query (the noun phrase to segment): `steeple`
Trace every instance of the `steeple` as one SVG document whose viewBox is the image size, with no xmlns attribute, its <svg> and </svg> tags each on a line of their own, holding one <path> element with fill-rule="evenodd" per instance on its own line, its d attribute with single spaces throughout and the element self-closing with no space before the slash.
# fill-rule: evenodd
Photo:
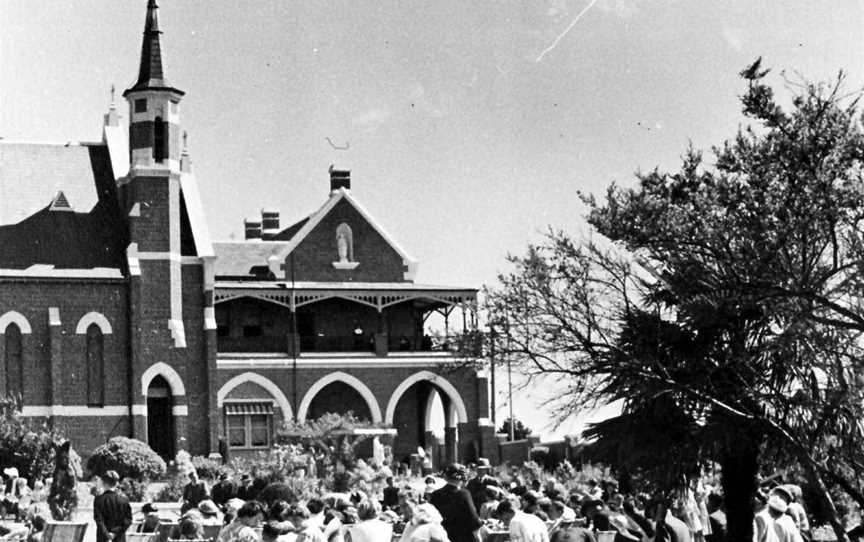
<svg viewBox="0 0 864 542">
<path fill-rule="evenodd" d="M 158 6 L 156 0 L 148 0 L 138 77 L 136 83 L 123 94 L 130 106 L 129 142 L 130 146 L 130 168 L 166 169 L 179 172 L 181 155 L 180 138 L 181 130 L 179 104 L 185 92 L 172 87 L 166 80 L 163 70 L 161 44 L 161 34 L 158 21 Z"/>
<path fill-rule="evenodd" d="M 124 93 L 124 97 L 130 92 L 140 90 L 171 90 L 183 96 L 183 92 L 170 86 L 165 77 L 163 71 L 160 37 L 161 33 L 158 21 L 158 6 L 156 0 L 148 0 L 147 12 L 143 37 L 138 77 L 136 83 Z"/>
</svg>

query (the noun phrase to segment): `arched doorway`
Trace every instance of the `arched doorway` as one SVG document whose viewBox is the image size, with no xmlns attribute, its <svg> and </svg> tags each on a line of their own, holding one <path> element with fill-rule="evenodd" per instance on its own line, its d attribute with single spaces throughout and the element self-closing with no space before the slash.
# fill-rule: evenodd
<svg viewBox="0 0 864 542">
<path fill-rule="evenodd" d="M 169 460 L 174 458 L 175 452 L 175 431 L 173 410 L 174 400 L 170 385 L 163 376 L 157 375 L 151 380 L 147 392 L 147 436 L 149 446 L 164 459 Z"/>
<path fill-rule="evenodd" d="M 327 413 L 333 413 L 344 414 L 351 411 L 355 417 L 361 420 L 372 421 L 370 409 L 366 401 L 356 389 L 342 381 L 333 381 L 316 393 L 309 406 L 306 420 L 315 420 Z"/>
<path fill-rule="evenodd" d="M 454 461 L 457 447 L 456 421 L 449 414 L 452 409 L 449 397 L 430 381 L 419 381 L 410 386 L 398 400 L 392 422 L 398 433 L 394 443 L 394 457 L 403 461 L 411 454 L 416 453 L 418 448 L 423 448 L 431 458 L 435 469 L 444 463 Z M 451 435 L 447 438 L 448 429 Z"/>
</svg>

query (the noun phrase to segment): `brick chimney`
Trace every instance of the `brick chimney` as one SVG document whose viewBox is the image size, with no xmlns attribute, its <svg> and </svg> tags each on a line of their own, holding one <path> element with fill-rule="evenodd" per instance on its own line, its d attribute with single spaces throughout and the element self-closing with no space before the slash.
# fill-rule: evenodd
<svg viewBox="0 0 864 542">
<path fill-rule="evenodd" d="M 279 232 L 280 225 L 279 210 L 262 209 L 261 234 L 261 238 L 264 240 L 269 240 L 276 236 Z"/>
<path fill-rule="evenodd" d="M 246 240 L 260 240 L 262 237 L 262 225 L 260 221 L 246 219 L 245 221 L 244 219 L 245 237 Z"/>
<path fill-rule="evenodd" d="M 341 188 L 343 188 L 350 191 L 351 186 L 350 175 L 350 171 L 348 170 L 335 169 L 335 168 L 332 164 L 329 169 L 330 177 L 330 190 L 331 194 Z"/>
</svg>

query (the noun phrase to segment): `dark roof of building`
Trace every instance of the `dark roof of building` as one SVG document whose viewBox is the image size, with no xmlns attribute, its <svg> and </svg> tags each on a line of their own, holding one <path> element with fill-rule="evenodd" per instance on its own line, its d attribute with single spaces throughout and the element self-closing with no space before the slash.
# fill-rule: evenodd
<svg viewBox="0 0 864 542">
<path fill-rule="evenodd" d="M 51 266 L 58 269 L 122 268 L 125 262 L 126 226 L 118 201 L 115 181 L 107 146 L 102 144 L 75 144 L 57 145 L 14 143 L 0 143 L 0 269 L 25 269 L 34 265 Z M 63 198 L 69 207 L 55 205 Z"/>
<path fill-rule="evenodd" d="M 290 241 L 301 229 L 311 218 L 308 216 L 283 230 L 274 236 L 272 240 L 277 241 Z"/>
<path fill-rule="evenodd" d="M 182 95 L 183 92 L 171 87 L 164 75 L 162 60 L 160 37 L 161 33 L 158 22 L 158 6 L 156 0 L 148 0 L 147 12 L 143 37 L 138 78 L 135 84 L 123 94 L 125 95 L 132 91 L 151 89 L 162 89 L 174 91 Z"/>
</svg>

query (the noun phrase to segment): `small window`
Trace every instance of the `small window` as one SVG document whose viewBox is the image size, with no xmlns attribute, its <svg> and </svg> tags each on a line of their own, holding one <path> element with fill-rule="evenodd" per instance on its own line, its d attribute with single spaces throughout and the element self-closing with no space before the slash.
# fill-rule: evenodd
<svg viewBox="0 0 864 542">
<path fill-rule="evenodd" d="M 225 429 L 229 446 L 233 448 L 268 448 L 271 443 L 271 431 L 273 420 L 273 408 L 271 403 L 261 402 L 251 402 L 249 403 L 233 403 L 225 405 Z"/>
<path fill-rule="evenodd" d="M 147 111 L 147 99 L 136 99 L 134 102 L 134 109 L 135 113 L 142 113 Z"/>
<path fill-rule="evenodd" d="M 153 155 L 154 159 L 157 163 L 161 163 L 168 157 L 167 148 L 167 139 L 166 134 L 167 128 L 166 124 L 161 117 L 156 117 L 154 121 L 154 126 Z"/>
</svg>

